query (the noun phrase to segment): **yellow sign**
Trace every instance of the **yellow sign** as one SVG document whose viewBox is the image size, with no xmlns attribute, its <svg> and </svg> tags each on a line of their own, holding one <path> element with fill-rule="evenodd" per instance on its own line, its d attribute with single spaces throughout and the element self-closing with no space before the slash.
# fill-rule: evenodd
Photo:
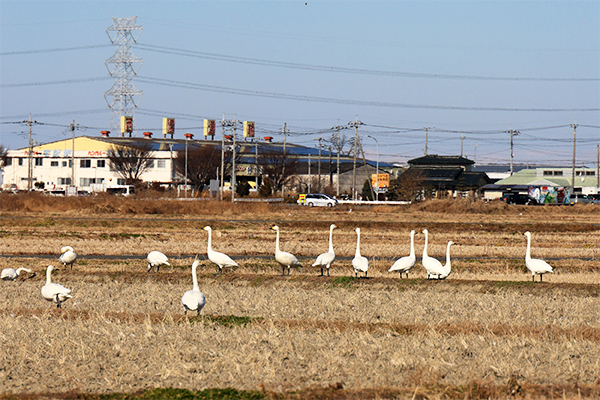
<svg viewBox="0 0 600 400">
<path fill-rule="evenodd" d="M 379 184 L 378 188 L 389 188 L 389 174 L 385 173 L 386 174 L 372 174 L 371 178 L 372 184 L 373 187 L 377 187 L 377 180 Z"/>
</svg>

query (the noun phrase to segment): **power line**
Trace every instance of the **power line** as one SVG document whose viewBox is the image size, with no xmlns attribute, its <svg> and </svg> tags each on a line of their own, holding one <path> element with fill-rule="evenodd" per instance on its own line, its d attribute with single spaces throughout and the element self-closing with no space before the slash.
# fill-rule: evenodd
<svg viewBox="0 0 600 400">
<path fill-rule="evenodd" d="M 47 53 L 68 51 L 81 50 L 110 47 L 112 45 L 105 44 L 101 45 L 93 45 L 72 47 L 43 49 L 23 51 L 5 52 L 0 53 L 0 56 L 20 55 L 27 54 L 32 54 Z"/>
<path fill-rule="evenodd" d="M 32 86 L 39 86 L 59 84 L 83 83 L 88 82 L 99 81 L 103 81 L 113 79 L 109 77 L 96 77 L 94 78 L 90 78 L 72 79 L 56 81 L 37 82 L 27 83 L 3 84 L 0 87 L 5 88 L 23 87 Z"/>
<path fill-rule="evenodd" d="M 277 93 L 252 90 L 231 88 L 219 86 L 172 80 L 139 76 L 137 81 L 153 84 L 197 90 L 251 96 L 302 101 L 319 102 L 352 105 L 357 105 L 379 107 L 401 108 L 416 109 L 433 109 L 463 111 L 480 111 L 525 112 L 595 112 L 600 111 L 600 108 L 575 108 L 571 109 L 563 108 L 514 108 L 492 107 L 476 107 L 433 105 L 371 101 L 352 100 L 323 97 Z"/>
<path fill-rule="evenodd" d="M 229 62 L 295 69 L 342 73 L 397 77 L 436 79 L 469 80 L 508 81 L 540 81 L 573 82 L 600 81 L 600 78 L 554 78 L 532 77 L 501 77 L 466 75 L 438 74 L 419 73 L 396 71 L 388 71 L 354 68 L 341 67 L 296 63 L 243 57 L 181 49 L 169 47 L 137 43 L 136 47 L 144 50 L 177 55 L 198 58 Z"/>
</svg>

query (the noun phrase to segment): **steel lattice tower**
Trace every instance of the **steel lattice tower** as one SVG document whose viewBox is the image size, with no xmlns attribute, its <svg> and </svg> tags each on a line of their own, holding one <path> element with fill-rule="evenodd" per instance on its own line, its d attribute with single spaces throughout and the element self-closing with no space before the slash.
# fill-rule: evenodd
<svg viewBox="0 0 600 400">
<path fill-rule="evenodd" d="M 131 51 L 132 43 L 137 42 L 142 30 L 142 26 L 136 25 L 137 16 L 128 18 L 112 18 L 114 24 L 106 29 L 107 34 L 112 43 L 117 46 L 115 54 L 104 62 L 110 74 L 115 80 L 113 86 L 103 95 L 109 106 L 113 111 L 111 121 L 111 130 L 119 131 L 120 116 L 133 116 L 134 109 L 137 105 L 135 99 L 136 96 L 142 97 L 143 91 L 136 89 L 132 83 L 133 78 L 141 66 L 143 60 L 134 56 Z M 140 63 L 136 70 L 133 66 L 133 63 Z M 139 31 L 135 37 L 134 31 Z M 111 96 L 113 101 L 108 101 Z M 112 70 L 110 64 L 113 64 Z"/>
</svg>

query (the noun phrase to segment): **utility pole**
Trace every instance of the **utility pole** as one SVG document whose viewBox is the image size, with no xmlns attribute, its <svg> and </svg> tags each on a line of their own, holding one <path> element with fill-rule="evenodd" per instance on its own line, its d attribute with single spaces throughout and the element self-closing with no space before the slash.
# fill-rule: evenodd
<svg viewBox="0 0 600 400">
<path fill-rule="evenodd" d="M 596 191 L 600 192 L 600 145 L 597 145 L 597 163 L 596 161 L 597 169 L 596 173 L 597 181 L 597 186 L 598 190 Z"/>
<path fill-rule="evenodd" d="M 461 146 L 460 156 L 463 157 L 463 141 L 465 138 L 465 136 L 460 136 Z"/>
<path fill-rule="evenodd" d="M 224 155 L 225 133 L 225 115 L 223 112 L 222 127 L 222 136 L 221 157 L 221 166 L 220 187 L 220 198 L 221 202 L 223 200 L 224 178 Z"/>
<path fill-rule="evenodd" d="M 578 126 L 579 125 L 575 122 L 574 124 L 570 124 L 570 127 L 572 127 L 574 131 L 573 132 L 573 153 L 572 172 L 572 192 L 576 191 L 575 190 L 575 172 L 576 152 L 576 130 Z"/>
<path fill-rule="evenodd" d="M 473 161 L 476 162 L 476 150 L 478 146 L 478 144 L 475 144 L 474 147 L 474 157 Z M 474 162 L 473 167 L 474 172 L 476 168 L 476 164 Z"/>
<path fill-rule="evenodd" d="M 358 126 L 363 124 L 362 122 L 358 121 L 358 117 L 357 116 L 355 121 L 352 121 L 347 124 L 355 128 L 355 131 L 353 157 L 353 183 L 352 187 L 353 193 L 353 197 L 352 195 L 353 200 L 356 200 L 356 162 L 357 154 L 358 132 Z"/>
<path fill-rule="evenodd" d="M 435 130 L 435 127 L 426 127 L 422 128 L 425 130 L 425 144 L 424 155 L 426 156 L 428 153 L 428 131 L 431 130 Z"/>
<path fill-rule="evenodd" d="M 514 146 L 513 141 L 513 137 L 519 134 L 520 134 L 520 132 L 512 129 L 508 131 L 508 132 L 510 136 L 510 176 L 514 175 L 513 174 L 513 164 L 514 152 L 513 150 Z"/>
<path fill-rule="evenodd" d="M 72 144 L 71 165 L 71 186 L 76 186 L 75 181 L 75 158 L 74 154 L 75 150 L 75 129 L 78 129 L 78 125 L 75 124 L 75 120 L 74 119 L 71 125 L 70 123 L 70 127 L 69 127 L 72 132 Z"/>
<path fill-rule="evenodd" d="M 32 131 L 32 127 L 33 123 L 37 123 L 37 121 L 33 121 L 30 113 L 29 120 L 23 121 L 28 125 L 29 129 L 28 140 L 28 191 L 32 190 L 33 172 L 33 148 Z"/>
<path fill-rule="evenodd" d="M 287 123 L 284 123 L 283 132 L 284 137 L 283 142 L 283 152 L 282 179 L 282 187 L 281 191 L 283 200 L 285 203 L 285 197 L 284 193 L 285 189 L 285 165 L 287 160 L 286 159 L 286 149 L 287 129 Z"/>
<path fill-rule="evenodd" d="M 236 129 L 237 119 L 236 114 L 234 114 L 233 129 L 233 138 L 232 161 L 232 167 L 231 190 L 231 194 L 232 204 L 235 200 L 235 196 L 236 176 L 236 167 L 235 163 L 236 155 Z"/>
<path fill-rule="evenodd" d="M 319 155 L 318 162 L 318 188 L 319 194 L 321 191 L 321 140 L 322 140 L 321 136 L 319 136 L 318 141 L 319 145 L 319 149 L 318 154 Z"/>
<path fill-rule="evenodd" d="M 255 141 L 255 180 L 256 190 L 258 191 L 259 186 L 258 185 L 258 137 L 257 139 L 256 137 L 252 139 Z"/>
<path fill-rule="evenodd" d="M 312 184 L 311 179 L 312 181 L 311 172 L 311 156 L 309 152 L 308 157 L 308 193 L 311 193 Z"/>
</svg>

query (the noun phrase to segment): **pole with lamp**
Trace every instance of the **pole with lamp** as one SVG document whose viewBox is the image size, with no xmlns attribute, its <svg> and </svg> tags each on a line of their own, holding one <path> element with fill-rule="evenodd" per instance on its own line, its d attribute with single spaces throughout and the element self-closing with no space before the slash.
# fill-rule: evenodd
<svg viewBox="0 0 600 400">
<path fill-rule="evenodd" d="M 379 149 L 378 140 L 374 137 L 370 135 L 365 135 L 368 137 L 372 138 L 376 143 L 377 152 L 376 171 L 376 190 L 375 194 L 376 198 L 376 201 L 378 201 L 379 185 Z"/>
</svg>

